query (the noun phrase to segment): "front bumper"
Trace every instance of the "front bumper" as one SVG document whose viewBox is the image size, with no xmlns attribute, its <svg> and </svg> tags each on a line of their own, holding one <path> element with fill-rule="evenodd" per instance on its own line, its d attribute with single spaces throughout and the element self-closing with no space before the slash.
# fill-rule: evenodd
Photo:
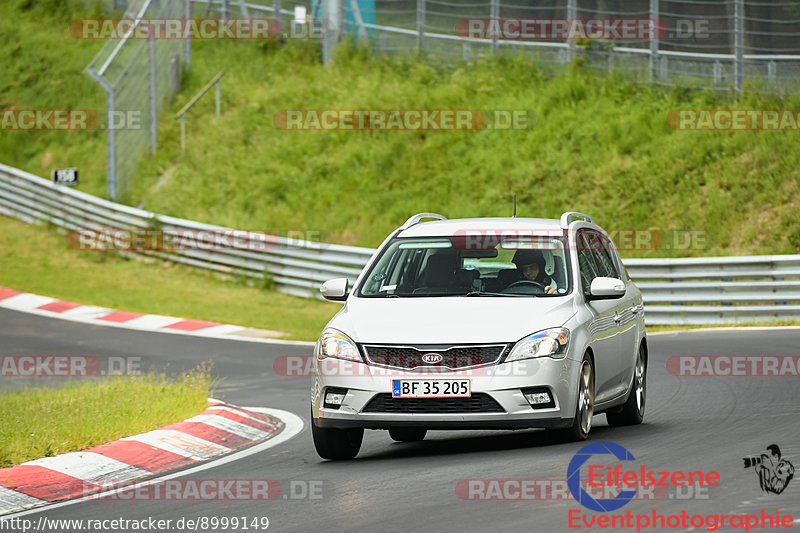
<svg viewBox="0 0 800 533">
<path fill-rule="evenodd" d="M 431 429 L 507 429 L 568 427 L 572 422 L 576 407 L 577 387 L 580 362 L 568 358 L 562 359 L 540 358 L 473 368 L 467 370 L 443 373 L 424 373 L 403 371 L 329 358 L 321 362 L 315 361 L 316 368 L 311 398 L 313 423 L 319 427 L 330 428 L 350 428 L 387 429 L 395 427 L 417 427 Z M 426 378 L 467 378 L 471 380 L 472 394 L 485 393 L 498 403 L 503 412 L 403 412 L 364 412 L 365 408 L 376 395 L 392 392 L 392 379 L 422 379 Z M 523 396 L 522 389 L 544 386 L 555 400 L 555 407 L 534 409 Z M 332 387 L 348 389 L 343 402 L 338 408 L 324 407 L 323 400 L 325 390 Z"/>
</svg>

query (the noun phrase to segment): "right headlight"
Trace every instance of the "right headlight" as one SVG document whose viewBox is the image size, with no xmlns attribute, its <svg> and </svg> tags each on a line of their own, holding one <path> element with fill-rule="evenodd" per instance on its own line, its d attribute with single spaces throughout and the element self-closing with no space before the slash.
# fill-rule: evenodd
<svg viewBox="0 0 800 533">
<path fill-rule="evenodd" d="M 318 361 L 329 357 L 362 362 L 362 358 L 356 345 L 350 338 L 340 331 L 333 329 L 325 329 L 319 339 L 315 350 Z"/>
<path fill-rule="evenodd" d="M 564 328 L 553 328 L 540 331 L 522 339 L 516 343 L 507 357 L 506 362 L 532 358 L 545 357 L 549 357 L 557 359 L 561 359 L 565 357 L 567 352 L 570 334 L 568 329 Z"/>
</svg>

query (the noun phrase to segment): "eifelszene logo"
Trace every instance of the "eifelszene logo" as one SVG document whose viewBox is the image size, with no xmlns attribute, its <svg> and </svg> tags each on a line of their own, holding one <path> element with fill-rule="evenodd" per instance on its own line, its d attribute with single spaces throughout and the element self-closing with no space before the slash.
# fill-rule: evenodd
<svg viewBox="0 0 800 533">
<path fill-rule="evenodd" d="M 766 447 L 769 453 L 765 453 L 758 456 L 748 456 L 743 458 L 745 469 L 752 467 L 758 476 L 761 489 L 764 492 L 776 494 L 781 494 L 786 488 L 793 477 L 794 473 L 794 467 L 789 461 L 782 459 L 780 449 L 777 444 L 772 444 Z"/>
</svg>

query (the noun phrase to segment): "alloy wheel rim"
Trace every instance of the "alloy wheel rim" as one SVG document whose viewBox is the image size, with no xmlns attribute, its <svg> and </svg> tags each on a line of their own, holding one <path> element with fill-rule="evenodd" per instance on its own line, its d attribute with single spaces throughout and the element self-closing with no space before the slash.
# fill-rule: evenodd
<svg viewBox="0 0 800 533">
<path fill-rule="evenodd" d="M 636 361 L 636 406 L 639 410 L 639 414 L 644 412 L 644 403 L 647 397 L 647 386 L 645 376 L 646 371 L 644 365 L 644 357 L 640 351 L 639 353 L 639 357 Z"/>
<path fill-rule="evenodd" d="M 637 406 L 639 413 L 643 413 L 646 399 L 646 381 L 645 376 L 646 372 L 645 367 L 644 358 L 640 351 L 635 370 L 636 387 L 635 391 L 636 395 Z"/>
<path fill-rule="evenodd" d="M 579 399 L 580 426 L 583 433 L 588 434 L 591 428 L 593 415 L 593 378 L 590 366 L 588 362 L 584 362 L 581 372 Z"/>
</svg>

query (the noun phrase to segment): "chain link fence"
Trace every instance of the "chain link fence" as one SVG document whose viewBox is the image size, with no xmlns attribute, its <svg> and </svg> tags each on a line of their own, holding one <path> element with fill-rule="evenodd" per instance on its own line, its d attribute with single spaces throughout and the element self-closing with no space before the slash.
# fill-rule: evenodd
<svg viewBox="0 0 800 533">
<path fill-rule="evenodd" d="M 364 22 L 361 28 L 370 31 L 372 48 L 382 52 L 393 53 L 421 50 L 434 61 L 447 64 L 466 61 L 501 50 L 521 51 L 535 59 L 545 70 L 554 71 L 578 57 L 590 68 L 623 72 L 635 80 L 712 89 L 734 89 L 738 92 L 747 78 L 762 84 L 767 92 L 796 91 L 800 74 L 800 2 L 772 0 L 758 1 L 734 0 L 468 0 L 374 0 L 375 23 Z M 532 39 L 516 40 L 502 35 L 498 38 L 466 38 L 462 30 L 468 20 L 526 19 L 547 20 L 649 19 L 665 31 L 656 33 L 657 38 L 582 42 L 576 39 Z M 347 21 L 354 20 L 362 3 L 355 0 L 341 0 Z"/>
<path fill-rule="evenodd" d="M 349 32 L 368 42 L 376 52 L 393 54 L 422 51 L 431 62 L 450 65 L 503 51 L 521 52 L 531 57 L 550 75 L 578 58 L 591 69 L 619 71 L 635 81 L 702 88 L 740 91 L 746 79 L 760 84 L 765 92 L 786 92 L 797 90 L 800 73 L 800 1 L 763 0 L 405 0 L 155 0 L 103 0 L 115 9 L 127 6 L 124 18 L 135 19 L 269 17 L 278 19 L 285 33 L 298 5 L 305 7 L 309 17 L 322 20 L 321 52 L 324 63 L 330 59 L 335 44 Z M 126 122 L 124 127 L 107 129 L 107 165 L 108 197 L 113 200 L 126 198 L 140 157 L 158 147 L 157 121 L 160 108 L 179 90 L 182 70 L 191 64 L 191 39 L 137 39 L 128 37 L 108 41 L 86 70 L 107 92 L 107 124 L 119 123 L 121 117 L 139 117 L 137 124 Z M 590 20 L 647 19 L 664 29 L 656 38 L 619 40 L 537 39 L 511 39 L 504 35 L 477 39 L 462 32 L 470 20 L 545 20 Z"/>
</svg>

